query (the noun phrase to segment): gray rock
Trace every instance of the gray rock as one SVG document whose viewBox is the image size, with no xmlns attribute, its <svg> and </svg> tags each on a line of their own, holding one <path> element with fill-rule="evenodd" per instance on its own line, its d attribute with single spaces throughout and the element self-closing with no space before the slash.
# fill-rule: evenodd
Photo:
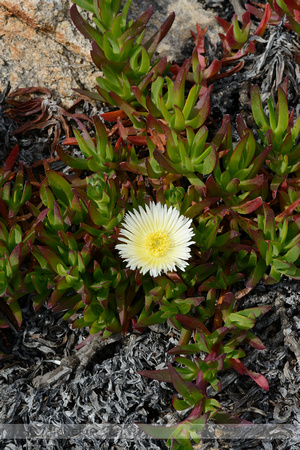
<svg viewBox="0 0 300 450">
<path fill-rule="evenodd" d="M 1 67 L 0 78 L 0 92 L 10 82 L 13 91 L 19 88 L 37 86 L 50 88 L 56 97 L 61 99 L 65 107 L 70 106 L 78 96 L 71 88 L 77 88 L 93 90 L 96 83 L 96 78 L 100 73 L 91 61 L 90 54 L 91 43 L 84 38 L 74 26 L 70 17 L 69 10 L 73 3 L 71 0 L 2 0 L 0 6 L 0 63 Z M 214 44 L 218 38 L 219 27 L 211 12 L 206 12 L 197 0 L 174 0 L 166 2 L 159 0 L 144 0 L 140 2 L 134 1 L 131 7 L 131 14 L 137 17 L 148 8 L 152 2 L 154 13 L 150 23 L 148 35 L 156 31 L 161 24 L 173 10 L 176 14 L 176 20 L 171 30 L 159 47 L 158 51 L 161 56 L 167 55 L 169 60 L 185 59 L 187 45 L 191 44 L 190 29 L 196 30 L 196 21 L 200 24 L 201 28 L 208 27 L 208 34 Z"/>
</svg>

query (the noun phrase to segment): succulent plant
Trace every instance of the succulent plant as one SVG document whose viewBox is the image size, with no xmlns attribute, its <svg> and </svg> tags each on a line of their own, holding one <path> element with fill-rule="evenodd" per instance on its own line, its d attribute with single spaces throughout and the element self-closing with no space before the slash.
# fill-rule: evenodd
<svg viewBox="0 0 300 450">
<path fill-rule="evenodd" d="M 250 2 L 260 7 L 258 8 L 256 7 L 250 4 L 245 4 L 246 9 L 252 14 L 256 17 L 260 19 L 265 13 L 259 8 L 263 8 L 266 12 L 268 8 L 271 13 L 269 21 L 269 25 L 276 25 L 283 19 L 286 27 L 295 32 L 300 36 L 300 4 L 299 0 L 268 0 L 268 3 L 265 5 Z"/>
<path fill-rule="evenodd" d="M 5 314 L 0 326 L 21 326 L 22 316 L 18 299 L 28 293 L 34 294 L 33 306 L 36 311 L 45 303 L 55 311 L 61 311 L 74 328 L 89 327 L 91 336 L 99 334 L 104 338 L 115 332 L 142 331 L 145 327 L 165 322 L 180 332 L 179 344 L 169 352 L 174 358 L 167 368 L 157 371 L 141 371 L 145 376 L 173 384 L 181 398 L 173 397 L 173 406 L 180 411 L 190 410 L 188 417 L 170 428 L 153 428 L 147 424 L 139 424 L 140 428 L 156 437 L 164 437 L 173 449 L 192 448 L 190 440 L 198 442 L 207 422 L 244 424 L 240 419 L 224 412 L 220 403 L 208 395 L 208 386 L 219 392 L 222 387 L 218 377 L 220 371 L 230 369 L 249 376 L 263 389 L 269 389 L 265 377 L 247 369 L 241 361 L 248 345 L 262 351 L 264 345 L 252 331 L 257 318 L 270 310 L 263 305 L 241 310 L 237 301 L 261 280 L 269 284 L 278 282 L 283 275 L 300 279 L 299 158 L 300 117 L 289 111 L 286 79 L 278 89 L 277 102 L 269 98 L 265 109 L 257 85 L 251 88 L 251 109 L 258 129 L 249 127 L 240 114 L 236 119 L 237 134 L 232 133 L 229 115 L 225 115 L 217 133 L 211 137 L 210 97 L 213 79 L 229 76 L 242 69 L 244 55 L 255 50 L 255 44 L 264 33 L 268 24 L 274 24 L 283 10 L 290 26 L 297 30 L 298 4 L 296 0 L 268 2 L 264 12 L 248 5 L 240 26 L 235 16 L 231 23 L 219 20 L 226 34 L 222 36 L 223 58 L 207 63 L 204 44 L 205 32 L 198 25 L 192 57 L 180 65 L 167 63 L 165 57 L 152 62 L 155 50 L 175 19 L 173 13 L 150 40 L 144 42 L 145 29 L 152 13 L 151 7 L 135 21 L 126 21 L 131 0 L 127 1 L 120 12 L 121 0 L 74 0 L 76 4 L 92 14 L 94 27 L 82 18 L 75 4 L 70 11 L 75 24 L 92 43 L 92 58 L 104 75 L 97 80 L 97 93 L 80 92 L 120 108 L 89 119 L 90 125 L 85 127 L 77 116 L 74 138 L 68 135 L 61 145 L 78 145 L 83 157 L 74 157 L 60 146 L 56 148 L 59 157 L 70 168 L 65 172 L 55 171 L 45 160 L 37 179 L 32 168 L 21 165 L 13 172 L 19 148 L 12 150 L 0 172 L 0 309 Z M 46 116 L 40 99 L 16 106 L 15 115 L 38 113 L 42 122 Z M 260 23 L 252 36 L 250 13 L 258 14 Z M 247 288 L 232 294 L 237 282 L 243 280 Z"/>
</svg>

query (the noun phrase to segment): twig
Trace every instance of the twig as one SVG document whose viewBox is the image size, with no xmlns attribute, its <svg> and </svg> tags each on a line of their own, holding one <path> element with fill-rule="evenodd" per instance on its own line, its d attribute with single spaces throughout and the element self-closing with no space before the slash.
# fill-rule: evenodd
<svg viewBox="0 0 300 450">
<path fill-rule="evenodd" d="M 81 374 L 97 352 L 98 352 L 108 345 L 118 341 L 122 339 L 121 332 L 106 339 L 99 335 L 94 338 L 91 343 L 84 346 L 74 354 L 62 359 L 59 367 L 43 375 L 38 376 L 33 379 L 32 383 L 35 388 L 41 388 L 52 385 L 62 378 L 63 378 L 75 371 L 75 379 L 79 378 Z"/>
</svg>

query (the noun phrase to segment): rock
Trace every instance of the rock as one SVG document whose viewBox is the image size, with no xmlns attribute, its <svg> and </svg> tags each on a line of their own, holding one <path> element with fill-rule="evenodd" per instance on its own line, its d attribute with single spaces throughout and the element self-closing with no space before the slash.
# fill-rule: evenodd
<svg viewBox="0 0 300 450">
<path fill-rule="evenodd" d="M 0 87 L 2 91 L 9 81 L 13 91 L 19 88 L 32 86 L 47 87 L 53 91 L 55 97 L 62 99 L 65 107 L 69 106 L 76 100 L 77 95 L 71 88 L 78 88 L 93 89 L 99 72 L 91 61 L 90 54 L 90 44 L 76 29 L 73 25 L 69 15 L 69 8 L 72 2 L 68 0 L 59 0 L 43 2 L 36 0 L 15 1 L 3 0 L 0 9 L 0 27 L 2 35 L 0 41 L 0 56 L 4 63 L 1 63 L 0 80 Z"/>
<path fill-rule="evenodd" d="M 91 61 L 90 54 L 91 43 L 83 37 L 75 27 L 70 18 L 69 10 L 73 3 L 72 0 L 2 0 L 0 8 L 0 63 L 1 67 L 0 76 L 0 92 L 10 81 L 12 91 L 19 88 L 36 86 L 50 88 L 57 99 L 61 99 L 64 106 L 69 107 L 78 96 L 71 88 L 77 88 L 93 90 L 96 83 L 96 78 L 100 73 Z M 175 60 L 179 61 L 190 55 L 192 47 L 190 29 L 194 30 L 197 21 L 202 28 L 209 27 L 208 35 L 214 44 L 217 40 L 219 27 L 211 12 L 206 12 L 197 0 L 174 0 L 166 2 L 159 0 L 133 1 L 131 8 L 132 16 L 137 17 L 153 3 L 154 14 L 150 22 L 148 34 L 152 34 L 173 10 L 176 14 L 175 22 L 169 33 L 160 45 L 158 51 L 160 55 L 167 55 L 169 60 Z"/>
<path fill-rule="evenodd" d="M 170 1 L 154 0 L 143 0 L 138 2 L 133 1 L 131 5 L 130 12 L 135 19 L 152 4 L 153 8 L 153 15 L 149 23 L 148 32 L 149 36 L 153 34 L 165 20 L 171 12 L 175 11 L 175 20 L 169 32 L 165 38 L 158 46 L 158 55 L 167 57 L 169 61 L 181 61 L 190 56 L 193 48 L 193 42 L 190 31 L 196 32 L 196 22 L 203 29 L 207 27 L 208 29 L 206 34 L 214 45 L 218 42 L 219 38 L 218 33 L 223 31 L 219 25 L 212 12 L 205 10 L 201 4 L 195 0 L 174 0 Z"/>
</svg>

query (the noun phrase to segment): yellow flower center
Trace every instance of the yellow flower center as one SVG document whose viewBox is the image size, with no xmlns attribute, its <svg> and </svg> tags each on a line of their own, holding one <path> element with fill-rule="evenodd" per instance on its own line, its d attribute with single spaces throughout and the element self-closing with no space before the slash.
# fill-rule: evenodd
<svg viewBox="0 0 300 450">
<path fill-rule="evenodd" d="M 145 243 L 145 246 L 148 252 L 151 256 L 160 257 L 165 256 L 170 247 L 171 241 L 167 233 L 166 232 L 156 231 L 157 232 L 152 232 L 147 235 Z"/>
</svg>

